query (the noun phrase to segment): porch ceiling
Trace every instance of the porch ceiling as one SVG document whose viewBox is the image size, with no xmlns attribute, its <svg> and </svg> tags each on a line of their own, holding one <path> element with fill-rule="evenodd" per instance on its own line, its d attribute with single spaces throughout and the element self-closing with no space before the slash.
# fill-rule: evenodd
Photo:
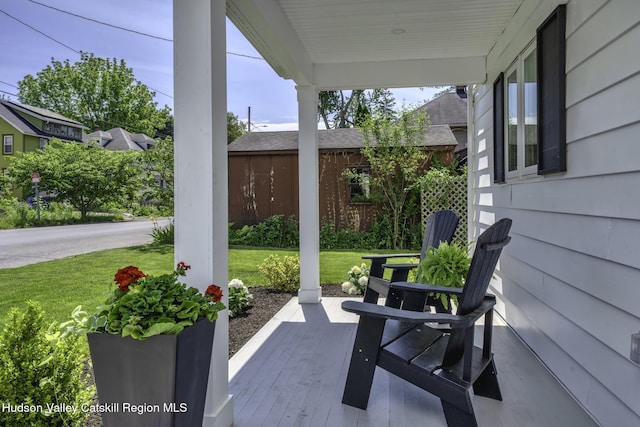
<svg viewBox="0 0 640 427">
<path fill-rule="evenodd" d="M 278 74 L 301 85 L 313 84 L 322 89 L 384 87 L 405 87 L 429 85 L 480 83 L 486 80 L 486 58 L 524 0 L 252 0 L 227 0 L 227 14 L 229 18 L 269 63 Z"/>
</svg>

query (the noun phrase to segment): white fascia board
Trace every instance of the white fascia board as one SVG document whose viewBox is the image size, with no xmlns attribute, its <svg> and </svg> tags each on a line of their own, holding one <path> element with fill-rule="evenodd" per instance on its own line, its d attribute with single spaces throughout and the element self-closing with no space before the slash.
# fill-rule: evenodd
<svg viewBox="0 0 640 427">
<path fill-rule="evenodd" d="M 228 0 L 227 5 L 227 16 L 274 70 L 277 74 L 286 79 L 293 79 L 298 85 L 308 85 L 313 83 L 313 68 L 311 59 L 295 31 L 290 24 L 279 4 L 276 0 Z"/>
<path fill-rule="evenodd" d="M 384 88 L 387 88 L 457 85 L 485 83 L 486 79 L 486 59 L 482 56 L 477 57 L 425 59 L 417 60 L 404 60 L 373 62 L 314 64 L 314 74 L 317 86 L 321 90 Z"/>
</svg>

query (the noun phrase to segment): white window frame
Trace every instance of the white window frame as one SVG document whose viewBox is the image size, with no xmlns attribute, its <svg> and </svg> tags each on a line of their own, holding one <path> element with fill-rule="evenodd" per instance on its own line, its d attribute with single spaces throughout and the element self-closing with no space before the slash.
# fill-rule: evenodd
<svg viewBox="0 0 640 427">
<path fill-rule="evenodd" d="M 516 59 L 504 74 L 505 117 L 504 120 L 504 148 L 505 152 L 504 159 L 505 177 L 508 179 L 515 179 L 533 176 L 537 176 L 538 167 L 537 162 L 529 166 L 525 166 L 525 84 L 524 80 L 525 70 L 524 64 L 526 59 L 536 50 L 536 44 L 534 40 L 527 47 Z M 509 159 L 510 155 L 509 146 L 509 115 L 510 111 L 509 96 L 509 77 L 516 71 L 516 83 L 517 87 L 516 92 L 517 116 L 516 145 L 517 157 L 515 170 L 509 170 Z M 536 123 L 537 121 L 537 104 L 532 107 L 536 113 Z"/>
<path fill-rule="evenodd" d="M 3 154 L 8 155 L 10 155 L 14 153 L 14 136 L 11 134 L 7 135 L 3 135 Z M 6 148 L 9 147 L 9 149 Z"/>
</svg>

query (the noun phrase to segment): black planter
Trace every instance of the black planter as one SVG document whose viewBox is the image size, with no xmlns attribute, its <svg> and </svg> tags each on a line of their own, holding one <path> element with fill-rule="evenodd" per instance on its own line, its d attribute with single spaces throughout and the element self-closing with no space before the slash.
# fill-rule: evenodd
<svg viewBox="0 0 640 427">
<path fill-rule="evenodd" d="M 203 319 L 177 335 L 160 335 L 141 340 L 110 334 L 87 334 L 100 406 L 98 410 L 102 413 L 102 419 L 104 427 L 181 427 L 200 426 L 202 422 L 208 379 L 215 324 Z"/>
</svg>

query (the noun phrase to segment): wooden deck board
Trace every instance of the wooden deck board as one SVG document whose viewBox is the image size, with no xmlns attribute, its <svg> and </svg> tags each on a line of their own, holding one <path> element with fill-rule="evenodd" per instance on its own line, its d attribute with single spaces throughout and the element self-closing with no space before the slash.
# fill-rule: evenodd
<svg viewBox="0 0 640 427">
<path fill-rule="evenodd" d="M 297 299 L 291 301 L 229 361 L 230 391 L 234 399 L 234 427 L 272 426 L 319 427 L 352 426 L 375 427 L 379 426 L 412 427 L 417 425 L 446 426 L 439 400 L 428 393 L 377 368 L 367 411 L 363 411 L 342 404 L 341 399 L 355 334 L 357 316 L 341 310 L 340 305 L 346 298 L 323 298 L 321 304 L 298 304 Z M 499 379 L 504 401 L 500 402 L 474 396 L 474 406 L 479 425 L 495 427 L 504 426 L 533 427 L 555 425 L 597 426 L 588 415 L 502 321 L 498 318 L 494 327 L 494 349 Z"/>
</svg>

